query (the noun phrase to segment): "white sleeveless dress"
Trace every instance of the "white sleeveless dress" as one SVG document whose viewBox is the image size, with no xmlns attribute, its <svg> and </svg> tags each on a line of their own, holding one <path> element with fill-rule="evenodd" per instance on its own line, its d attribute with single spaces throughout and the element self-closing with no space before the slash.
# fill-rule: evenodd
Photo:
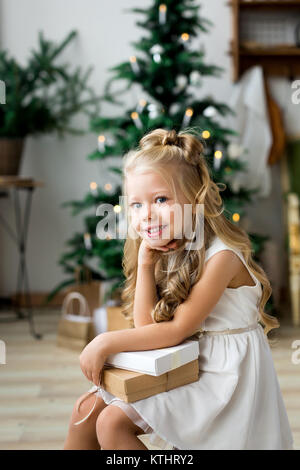
<svg viewBox="0 0 300 470">
<path fill-rule="evenodd" d="M 263 327 L 258 322 L 258 327 L 247 332 L 199 337 L 199 381 L 131 403 L 126 403 L 100 387 L 94 386 L 88 392 L 102 397 L 106 404 L 111 404 L 121 407 L 128 416 L 149 435 L 149 443 L 162 449 L 203 450 L 284 450 L 293 449 L 293 438 L 284 402 L 282 396 L 270 348 L 263 331 Z M 200 327 L 205 330 L 218 330 L 242 328 L 257 323 L 258 317 L 258 302 L 262 293 L 261 283 L 250 271 L 241 252 L 227 246 L 219 237 L 215 237 L 206 252 L 205 261 L 218 252 L 224 250 L 231 250 L 235 252 L 247 268 L 256 285 L 252 286 L 245 285 L 237 288 L 226 288 L 218 302 Z"/>
</svg>

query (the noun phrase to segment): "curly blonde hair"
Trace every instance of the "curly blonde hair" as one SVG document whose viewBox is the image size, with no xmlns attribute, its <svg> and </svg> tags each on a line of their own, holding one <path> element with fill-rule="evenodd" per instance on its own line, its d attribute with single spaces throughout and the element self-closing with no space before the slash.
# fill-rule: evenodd
<svg viewBox="0 0 300 470">
<path fill-rule="evenodd" d="M 168 321 L 172 318 L 177 307 L 187 299 L 192 287 L 201 277 L 205 260 L 205 252 L 214 236 L 218 236 L 226 245 L 240 251 L 251 271 L 262 284 L 262 294 L 258 305 L 259 315 L 259 321 L 263 324 L 266 337 L 269 331 L 280 326 L 278 319 L 264 312 L 264 307 L 272 292 L 270 283 L 263 269 L 253 260 L 251 242 L 246 232 L 241 228 L 229 221 L 224 214 L 224 205 L 219 192 L 227 187 L 221 183 L 215 183 L 210 176 L 210 172 L 203 154 L 204 144 L 196 131 L 192 128 L 179 132 L 158 128 L 144 135 L 140 141 L 137 149 L 131 150 L 124 156 L 123 175 L 123 193 L 126 197 L 126 177 L 132 170 L 136 174 L 148 171 L 159 172 L 172 189 L 176 201 L 176 186 L 182 191 L 194 209 L 192 225 L 194 231 L 197 221 L 197 204 L 204 204 L 204 242 L 201 248 L 190 251 L 184 248 L 187 243 L 182 243 L 175 251 L 163 252 L 156 266 L 155 277 L 157 292 L 159 300 L 152 312 L 152 317 L 155 322 Z M 122 299 L 122 312 L 134 326 L 133 311 L 135 289 L 137 278 L 138 256 L 139 248 L 142 241 L 141 237 L 135 239 L 128 237 L 125 242 L 122 265 L 126 281 L 121 295 Z M 170 164 L 176 166 L 176 185 L 168 167 Z M 183 235 L 183 242 L 187 240 Z M 129 208 L 125 207 L 126 214 Z"/>
</svg>

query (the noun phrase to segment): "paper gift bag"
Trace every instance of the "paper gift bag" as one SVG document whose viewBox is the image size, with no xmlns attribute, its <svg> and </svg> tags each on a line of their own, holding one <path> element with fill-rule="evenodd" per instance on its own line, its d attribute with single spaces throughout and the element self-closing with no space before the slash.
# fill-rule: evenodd
<svg viewBox="0 0 300 470">
<path fill-rule="evenodd" d="M 93 321 L 92 316 L 91 318 L 89 307 L 85 298 L 80 292 L 70 292 L 64 297 L 62 308 L 62 317 L 59 322 L 58 326 L 57 341 L 57 346 L 79 351 L 81 352 L 83 349 L 95 336 Z M 79 313 L 69 313 L 69 307 L 73 303 L 76 298 L 79 302 Z"/>
<path fill-rule="evenodd" d="M 101 305 L 103 295 L 102 288 L 102 281 L 98 280 L 93 280 L 91 272 L 89 268 L 84 266 L 81 268 L 76 266 L 74 276 L 75 274 L 76 283 L 70 286 L 66 289 L 66 293 L 77 292 L 81 294 L 86 300 L 90 311 L 92 316 L 93 311 Z M 75 304 L 73 312 L 77 315 L 79 312 L 79 305 Z"/>
<path fill-rule="evenodd" d="M 101 382 L 100 386 L 105 390 L 126 402 L 129 403 L 166 391 L 197 381 L 199 378 L 199 365 L 198 358 L 188 363 L 175 369 L 158 376 L 153 376 L 148 374 L 144 374 L 124 369 L 115 368 L 111 366 L 105 365 L 101 372 Z"/>
</svg>

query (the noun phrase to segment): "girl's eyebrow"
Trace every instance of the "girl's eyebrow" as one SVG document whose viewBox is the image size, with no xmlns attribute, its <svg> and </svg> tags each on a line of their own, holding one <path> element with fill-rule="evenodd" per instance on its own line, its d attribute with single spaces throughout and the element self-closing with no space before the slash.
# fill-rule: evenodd
<svg viewBox="0 0 300 470">
<path fill-rule="evenodd" d="M 163 190 L 159 190 L 152 193 L 152 195 L 158 194 L 161 193 L 166 193 L 170 192 L 166 189 L 161 189 Z M 130 196 L 130 199 L 138 199 L 138 197 L 136 196 Z"/>
</svg>

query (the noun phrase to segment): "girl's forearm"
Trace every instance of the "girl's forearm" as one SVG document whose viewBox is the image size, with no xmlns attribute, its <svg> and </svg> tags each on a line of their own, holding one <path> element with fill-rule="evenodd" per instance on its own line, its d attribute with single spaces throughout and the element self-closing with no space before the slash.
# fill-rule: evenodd
<svg viewBox="0 0 300 470">
<path fill-rule="evenodd" d="M 102 350 L 106 356 L 107 355 L 127 351 L 150 350 L 174 346 L 181 343 L 182 338 L 172 320 L 143 326 L 139 328 L 134 328 L 104 332 L 100 336 L 100 342 Z"/>
<path fill-rule="evenodd" d="M 151 315 L 151 313 L 155 306 L 158 301 L 158 298 L 156 290 L 155 275 L 155 266 L 139 265 L 137 272 L 137 280 L 136 284 L 133 311 L 134 323 L 135 327 L 139 327 L 154 323 Z"/>
</svg>

